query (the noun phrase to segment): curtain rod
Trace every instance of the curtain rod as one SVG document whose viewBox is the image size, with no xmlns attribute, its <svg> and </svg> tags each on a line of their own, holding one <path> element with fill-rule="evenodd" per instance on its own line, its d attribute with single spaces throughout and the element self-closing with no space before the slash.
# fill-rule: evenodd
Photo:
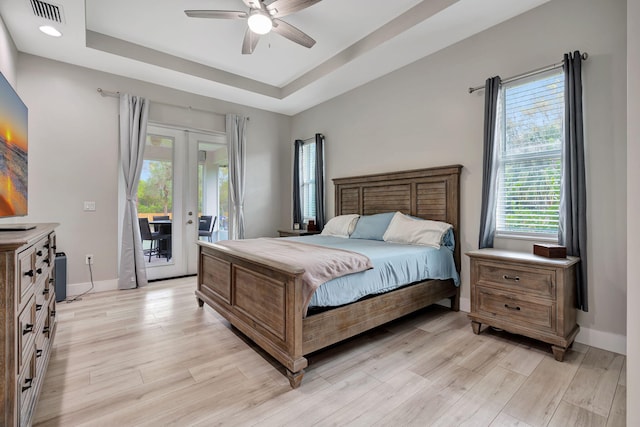
<svg viewBox="0 0 640 427">
<path fill-rule="evenodd" d="M 167 103 L 156 101 L 150 100 L 157 104 L 161 104 L 174 107 L 182 108 L 190 110 L 195 110 L 217 115 L 224 116 L 226 117 L 226 114 L 211 111 L 197 108 L 194 108 L 190 106 L 185 106 Z M 113 91 L 105 90 L 99 87 L 98 86 L 97 91 L 102 97 L 120 97 L 120 91 Z M 250 122 L 250 117 L 246 115 L 246 120 Z"/>
<path fill-rule="evenodd" d="M 549 71 L 559 68 L 563 67 L 563 62 L 559 62 L 548 66 L 537 69 L 524 73 L 504 79 L 501 83 L 508 83 Z M 481 90 L 485 88 L 485 85 L 469 88 L 468 90 L 470 94 L 478 90 Z M 588 53 L 584 52 L 581 56 L 583 60 L 588 60 Z"/>
</svg>

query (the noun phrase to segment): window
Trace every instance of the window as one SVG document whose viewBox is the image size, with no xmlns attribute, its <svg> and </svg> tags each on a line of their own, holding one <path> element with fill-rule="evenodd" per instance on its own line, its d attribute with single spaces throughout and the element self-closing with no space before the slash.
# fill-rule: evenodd
<svg viewBox="0 0 640 427">
<path fill-rule="evenodd" d="M 496 234 L 501 235 L 517 235 L 556 238 L 558 230 L 560 197 L 560 185 L 562 170 L 562 146 L 564 138 L 563 122 L 564 118 L 564 74 L 557 70 L 532 80 L 503 85 L 498 112 L 499 145 L 498 150 L 498 194 L 496 218 Z"/>
<path fill-rule="evenodd" d="M 311 142 L 307 142 L 302 145 L 300 161 L 299 165 L 300 169 L 300 184 L 302 216 L 305 223 L 316 218 L 316 141 Z"/>
</svg>

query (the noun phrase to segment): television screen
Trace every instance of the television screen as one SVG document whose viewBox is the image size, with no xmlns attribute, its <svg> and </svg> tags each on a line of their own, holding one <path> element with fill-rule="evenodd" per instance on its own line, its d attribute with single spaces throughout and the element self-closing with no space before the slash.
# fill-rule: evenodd
<svg viewBox="0 0 640 427">
<path fill-rule="evenodd" d="M 0 217 L 13 216 L 27 216 L 27 180 L 28 164 L 27 160 L 28 146 L 27 132 L 28 120 L 28 109 L 1 72 L 0 75 L 0 213 Z"/>
</svg>

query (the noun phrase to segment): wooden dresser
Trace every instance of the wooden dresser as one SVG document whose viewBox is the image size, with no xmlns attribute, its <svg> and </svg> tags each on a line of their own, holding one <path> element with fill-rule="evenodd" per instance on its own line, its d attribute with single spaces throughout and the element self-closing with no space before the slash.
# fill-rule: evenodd
<svg viewBox="0 0 640 427">
<path fill-rule="evenodd" d="M 56 309 L 54 265 L 56 240 L 55 227 L 59 224 L 37 224 L 35 229 L 24 231 L 0 231 L 0 314 L 2 321 L 0 325 L 0 399 L 4 404 L 0 419 L 0 426 L 29 426 L 44 378 L 56 325 Z"/>
<path fill-rule="evenodd" d="M 550 343 L 556 360 L 562 361 L 566 350 L 573 342 L 579 330 L 576 320 L 575 298 L 576 268 L 579 258 L 551 259 L 531 254 L 493 249 L 482 249 L 467 253 L 471 262 L 471 311 L 469 315 L 474 333 L 479 334 L 482 324 L 488 325 Z"/>
</svg>

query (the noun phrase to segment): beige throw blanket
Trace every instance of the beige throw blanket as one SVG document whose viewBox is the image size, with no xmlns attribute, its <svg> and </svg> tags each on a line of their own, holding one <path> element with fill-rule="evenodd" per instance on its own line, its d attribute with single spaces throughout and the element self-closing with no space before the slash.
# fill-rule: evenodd
<svg viewBox="0 0 640 427">
<path fill-rule="evenodd" d="M 351 251 L 275 238 L 259 238 L 255 239 L 220 241 L 216 244 L 278 262 L 306 270 L 302 276 L 303 287 L 303 312 L 305 316 L 310 301 L 315 290 L 322 284 L 332 279 L 349 274 L 363 271 L 373 268 L 370 259 L 364 255 Z"/>
</svg>

